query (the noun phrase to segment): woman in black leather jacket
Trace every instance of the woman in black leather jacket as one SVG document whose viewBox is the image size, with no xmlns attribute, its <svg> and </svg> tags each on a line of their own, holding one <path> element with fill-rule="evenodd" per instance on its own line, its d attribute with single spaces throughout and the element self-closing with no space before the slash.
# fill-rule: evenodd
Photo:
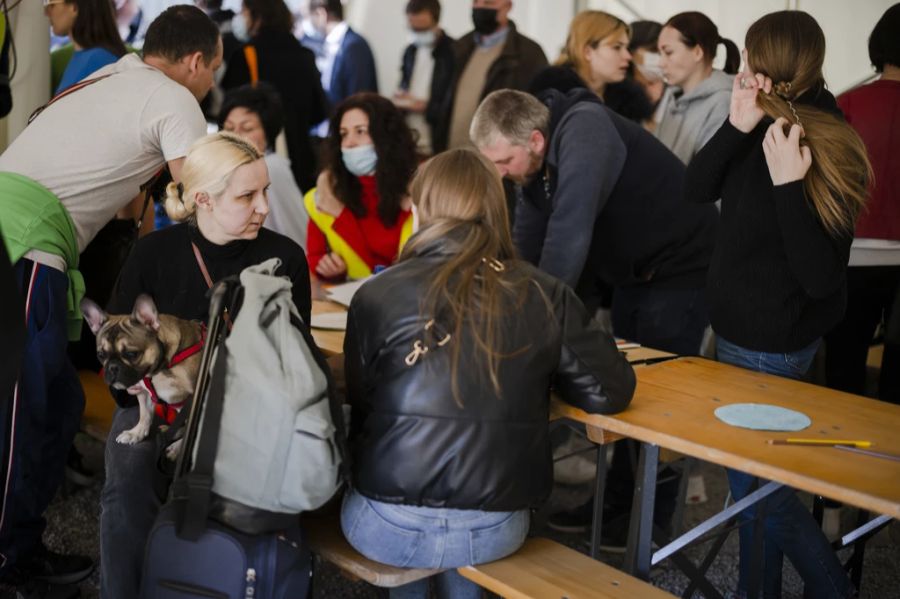
<svg viewBox="0 0 900 599">
<path fill-rule="evenodd" d="M 351 408 L 352 488 L 343 501 L 342 526 L 349 543 L 369 558 L 396 566 L 449 569 L 436 577 L 440 596 L 478 597 L 481 589 L 457 575 L 454 568 L 498 559 L 515 551 L 523 543 L 529 526 L 529 509 L 541 505 L 552 489 L 552 466 L 548 435 L 548 408 L 551 387 L 566 401 L 591 413 L 621 412 L 630 402 L 636 381 L 631 367 L 618 352 L 613 339 L 597 326 L 569 287 L 514 256 L 502 183 L 494 166 L 474 150 L 451 150 L 428 161 L 413 181 L 411 195 L 422 228 L 407 245 L 398 263 L 362 286 L 351 303 L 344 349 L 348 398 Z M 404 596 L 427 596 L 427 580 L 396 590 Z"/>
</svg>

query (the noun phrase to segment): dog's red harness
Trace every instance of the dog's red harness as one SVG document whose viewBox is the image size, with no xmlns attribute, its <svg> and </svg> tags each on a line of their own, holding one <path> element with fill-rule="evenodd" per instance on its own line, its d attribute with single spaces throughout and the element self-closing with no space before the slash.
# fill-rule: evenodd
<svg viewBox="0 0 900 599">
<path fill-rule="evenodd" d="M 160 400 L 156 390 L 152 383 L 150 376 L 146 376 L 142 381 L 149 392 L 151 400 L 154 406 L 154 413 L 161 418 L 169 425 L 175 420 L 179 410 L 184 406 L 184 401 L 173 404 Z M 201 338 L 197 343 L 182 350 L 175 354 L 168 364 L 167 370 L 182 362 L 201 351 L 205 343 L 206 331 L 206 325 L 201 325 Z"/>
</svg>

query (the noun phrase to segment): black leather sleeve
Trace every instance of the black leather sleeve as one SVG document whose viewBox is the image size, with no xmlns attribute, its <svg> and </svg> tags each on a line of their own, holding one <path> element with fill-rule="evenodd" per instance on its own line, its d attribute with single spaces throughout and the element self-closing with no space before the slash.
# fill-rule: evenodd
<svg viewBox="0 0 900 599">
<path fill-rule="evenodd" d="M 590 413 L 612 414 L 624 410 L 631 401 L 636 383 L 634 371 L 623 355 L 619 353 L 613 338 L 600 328 L 599 324 L 589 315 L 582 303 L 569 287 L 560 285 L 555 295 L 554 308 L 560 325 L 561 337 L 560 357 L 555 380 L 555 388 L 563 400 Z"/>
</svg>

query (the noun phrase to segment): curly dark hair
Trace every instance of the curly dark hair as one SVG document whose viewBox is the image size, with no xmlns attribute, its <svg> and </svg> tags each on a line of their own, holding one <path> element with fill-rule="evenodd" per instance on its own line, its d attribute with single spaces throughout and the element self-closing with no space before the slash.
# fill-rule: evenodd
<svg viewBox="0 0 900 599">
<path fill-rule="evenodd" d="M 390 227 L 395 224 L 399 215 L 401 202 L 408 193 L 408 186 L 418 164 L 414 138 L 405 121 L 403 113 L 389 100 L 375 93 L 365 92 L 349 96 L 337 106 L 331 121 L 330 131 L 323 148 L 324 166 L 330 173 L 331 183 L 336 195 L 356 217 L 365 217 L 366 211 L 361 200 L 361 186 L 357 177 L 348 171 L 342 160 L 340 126 L 344 114 L 353 109 L 360 109 L 369 117 L 369 131 L 378 157 L 375 174 L 379 196 L 378 215 L 384 225 Z"/>
</svg>

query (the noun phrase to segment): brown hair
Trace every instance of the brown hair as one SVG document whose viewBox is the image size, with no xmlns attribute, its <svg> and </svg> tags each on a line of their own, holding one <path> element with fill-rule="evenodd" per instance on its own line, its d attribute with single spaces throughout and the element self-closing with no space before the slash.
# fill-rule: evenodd
<svg viewBox="0 0 900 599">
<path fill-rule="evenodd" d="M 721 36 L 716 26 L 704 13 L 694 11 L 680 13 L 672 17 L 665 23 L 664 27 L 670 27 L 678 31 L 681 36 L 681 41 L 689 48 L 700 46 L 704 54 L 704 61 L 708 64 L 712 63 L 717 53 L 717 48 L 720 43 L 726 47 L 726 59 L 723 71 L 729 74 L 737 74 L 740 64 L 740 53 L 734 42 Z"/>
<path fill-rule="evenodd" d="M 389 227 L 395 224 L 401 211 L 401 204 L 407 194 L 408 186 L 418 164 L 415 141 L 402 112 L 389 100 L 373 92 L 361 92 L 344 99 L 336 108 L 330 122 L 329 136 L 325 139 L 322 150 L 324 164 L 330 174 L 330 181 L 336 197 L 357 217 L 365 216 L 366 211 L 361 198 L 361 185 L 357 177 L 347 169 L 342 159 L 340 124 L 345 113 L 353 109 L 359 109 L 367 115 L 369 121 L 368 128 L 378 158 L 375 171 L 375 176 L 379 198 L 377 209 L 378 215 L 384 225 Z"/>
<path fill-rule="evenodd" d="M 423 227 L 405 247 L 400 260 L 411 259 L 421 247 L 446 239 L 453 239 L 459 250 L 432 272 L 421 306 L 421 313 L 430 319 L 440 314 L 452 339 L 460 339 L 464 328 L 472 335 L 474 348 L 451 342 L 446 349 L 451 352 L 451 374 L 454 399 L 459 405 L 457 374 L 462 351 L 477 355 L 476 363 L 483 364 L 495 392 L 500 393 L 498 374 L 499 360 L 512 354 L 505 353 L 500 335 L 501 319 L 523 300 L 528 279 L 511 261 L 515 255 L 509 224 L 505 193 L 500 177 L 494 165 L 479 153 L 469 149 L 453 149 L 432 158 L 420 168 L 411 185 L 411 195 Z"/>
<path fill-rule="evenodd" d="M 794 101 L 805 91 L 825 88 L 822 70 L 825 52 L 825 35 L 813 17 L 803 11 L 779 11 L 764 16 L 751 25 L 745 40 L 749 68 L 770 78 L 773 83 L 772 94 L 757 94 L 757 105 L 773 120 L 783 116 L 791 123 L 801 124 L 804 132 L 801 143 L 809 147 L 813 162 L 804 179 L 805 192 L 824 228 L 834 236 L 853 232 L 856 219 L 866 200 L 868 183 L 872 178 L 872 171 L 864 145 L 856 132 L 842 119 L 818 108 Z"/>
<path fill-rule="evenodd" d="M 624 31 L 630 38 L 631 32 L 629 25 L 620 19 L 606 12 L 595 10 L 586 10 L 577 14 L 571 22 L 565 46 L 555 64 L 560 65 L 570 65 L 583 80 L 590 81 L 591 77 L 589 66 L 584 57 L 584 49 L 588 46 L 595 49 L 604 39 Z"/>
<path fill-rule="evenodd" d="M 70 34 L 72 39 L 81 47 L 87 49 L 102 47 L 118 57 L 122 57 L 128 52 L 120 36 L 115 20 L 115 8 L 110 0 L 70 0 L 69 4 L 74 2 L 78 11 Z"/>
</svg>

